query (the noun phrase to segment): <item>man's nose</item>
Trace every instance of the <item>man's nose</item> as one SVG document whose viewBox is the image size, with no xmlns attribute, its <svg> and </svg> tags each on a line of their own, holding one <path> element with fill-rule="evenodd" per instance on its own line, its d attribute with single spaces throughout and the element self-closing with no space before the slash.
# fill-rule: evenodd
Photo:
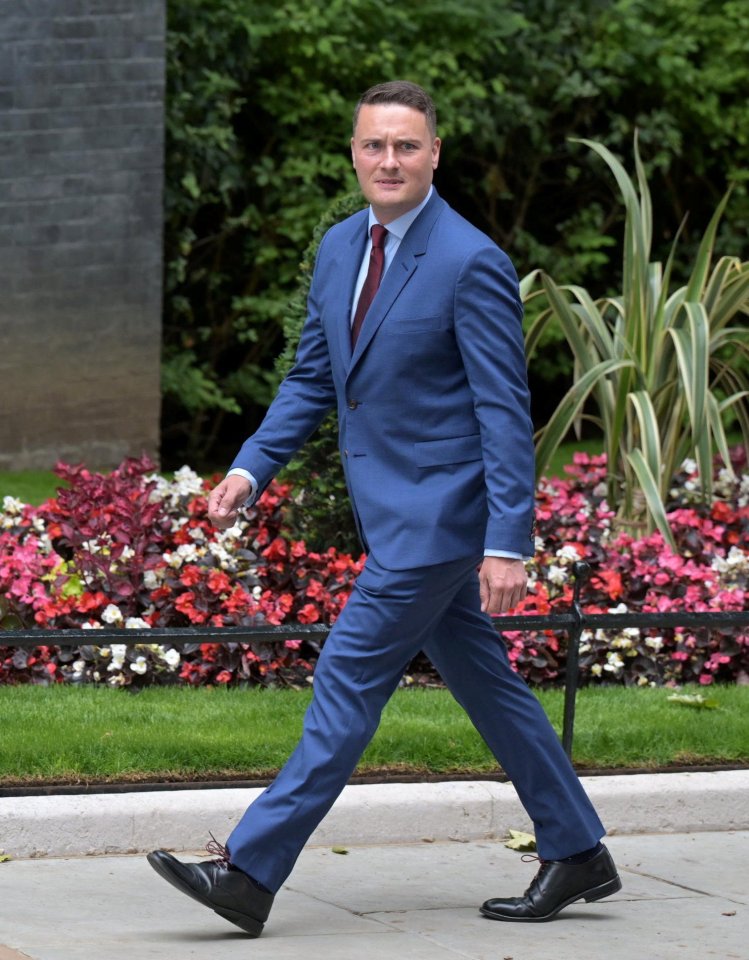
<svg viewBox="0 0 749 960">
<path fill-rule="evenodd" d="M 393 145 L 385 146 L 385 150 L 381 162 L 383 166 L 391 169 L 398 166 L 399 162 L 396 149 Z"/>
</svg>

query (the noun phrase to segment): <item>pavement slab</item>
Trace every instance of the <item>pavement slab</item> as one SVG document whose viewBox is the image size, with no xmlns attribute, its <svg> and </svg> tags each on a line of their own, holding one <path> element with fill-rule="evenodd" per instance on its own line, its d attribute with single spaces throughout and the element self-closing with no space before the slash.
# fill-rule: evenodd
<svg viewBox="0 0 749 960">
<path fill-rule="evenodd" d="M 604 902 L 572 905 L 550 924 L 493 923 L 479 915 L 476 907 L 489 896 L 521 894 L 537 868 L 497 841 L 449 841 L 347 846 L 347 854 L 336 853 L 328 846 L 308 846 L 278 897 L 263 937 L 252 942 L 233 926 L 164 883 L 141 856 L 103 856 L 15 860 L 0 864 L 0 960 L 173 960 L 246 958 L 291 960 L 509 960 L 748 960 L 749 945 L 749 831 L 611 837 L 607 842 L 622 874 L 623 890 Z"/>
</svg>

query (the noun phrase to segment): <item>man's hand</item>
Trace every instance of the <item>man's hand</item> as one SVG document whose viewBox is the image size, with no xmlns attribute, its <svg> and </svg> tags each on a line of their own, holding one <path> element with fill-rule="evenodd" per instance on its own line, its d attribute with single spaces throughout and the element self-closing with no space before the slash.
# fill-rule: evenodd
<svg viewBox="0 0 749 960">
<path fill-rule="evenodd" d="M 249 497 L 251 489 L 250 483 L 243 477 L 236 475 L 228 476 L 212 490 L 208 499 L 208 512 L 210 521 L 219 529 L 226 529 L 235 523 L 237 516 L 238 510 Z"/>
<path fill-rule="evenodd" d="M 492 613 L 506 613 L 526 597 L 527 589 L 527 575 L 523 560 L 489 556 L 484 558 L 479 573 L 481 605 L 482 612 Z"/>
</svg>

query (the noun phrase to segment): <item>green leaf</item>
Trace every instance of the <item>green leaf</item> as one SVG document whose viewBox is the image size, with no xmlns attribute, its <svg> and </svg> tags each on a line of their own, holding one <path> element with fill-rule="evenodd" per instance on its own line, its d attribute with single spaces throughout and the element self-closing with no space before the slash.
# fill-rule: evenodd
<svg viewBox="0 0 749 960">
<path fill-rule="evenodd" d="M 676 545 L 666 515 L 657 478 L 653 474 L 640 449 L 635 449 L 627 454 L 627 459 L 634 471 L 654 522 L 666 542 L 672 550 L 676 552 Z"/>
<path fill-rule="evenodd" d="M 698 709 L 715 709 L 719 708 L 719 703 L 715 699 L 707 698 L 701 694 L 687 695 L 689 694 L 672 694 L 666 698 L 668 701 L 676 703 L 682 706 Z"/>
<path fill-rule="evenodd" d="M 535 836 L 525 832 L 509 829 L 509 839 L 504 840 L 504 847 L 521 852 L 532 852 L 537 849 Z"/>
</svg>

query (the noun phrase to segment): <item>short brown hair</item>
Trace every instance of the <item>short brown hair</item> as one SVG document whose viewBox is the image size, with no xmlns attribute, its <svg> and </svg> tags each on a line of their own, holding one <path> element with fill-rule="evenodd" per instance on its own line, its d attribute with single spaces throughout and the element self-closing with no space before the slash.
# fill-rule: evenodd
<svg viewBox="0 0 749 960">
<path fill-rule="evenodd" d="M 415 109 L 425 115 L 426 121 L 432 137 L 436 136 L 437 119 L 435 105 L 428 93 L 418 85 L 407 81 L 391 81 L 376 85 L 370 88 L 362 95 L 357 104 L 353 116 L 353 129 L 355 134 L 360 108 L 365 105 L 386 104 L 398 104 Z"/>
</svg>

